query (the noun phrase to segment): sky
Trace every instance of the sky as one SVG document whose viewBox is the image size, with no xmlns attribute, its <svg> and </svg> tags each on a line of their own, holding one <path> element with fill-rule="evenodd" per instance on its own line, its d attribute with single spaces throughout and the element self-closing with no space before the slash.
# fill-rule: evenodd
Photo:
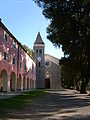
<svg viewBox="0 0 90 120">
<path fill-rule="evenodd" d="M 42 38 L 45 44 L 45 54 L 49 54 L 55 57 L 60 59 L 63 55 L 63 53 L 61 49 L 57 48 L 54 46 L 53 45 L 46 37 L 47 36 L 46 29 L 47 28 L 49 24 L 49 20 L 48 20 L 43 16 L 41 8 L 40 8 L 35 4 L 33 0 L 0 0 L 0 18 L 1 18 L 3 23 L 8 29 L 16 38 L 19 42 L 26 45 L 31 49 L 33 49 L 33 45 L 36 39 L 38 32 L 40 32 Z"/>
</svg>

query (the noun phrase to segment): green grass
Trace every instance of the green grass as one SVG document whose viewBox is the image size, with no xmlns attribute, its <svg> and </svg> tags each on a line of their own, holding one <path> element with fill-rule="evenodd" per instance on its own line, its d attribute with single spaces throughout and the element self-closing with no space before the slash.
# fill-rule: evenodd
<svg viewBox="0 0 90 120">
<path fill-rule="evenodd" d="M 15 110 L 20 109 L 21 109 L 31 104 L 33 103 L 31 102 L 35 99 L 39 99 L 37 98 L 40 97 L 49 93 L 45 92 L 47 91 L 41 90 L 37 90 L 35 91 L 25 92 L 20 95 L 16 96 L 12 98 L 8 98 L 6 99 L 0 100 L 0 113 L 3 113 L 8 110 L 13 109 L 17 109 Z"/>
</svg>

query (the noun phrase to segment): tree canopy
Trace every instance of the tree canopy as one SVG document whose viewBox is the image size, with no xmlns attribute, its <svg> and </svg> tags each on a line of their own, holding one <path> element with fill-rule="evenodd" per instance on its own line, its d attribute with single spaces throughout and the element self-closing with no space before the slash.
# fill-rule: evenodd
<svg viewBox="0 0 90 120">
<path fill-rule="evenodd" d="M 90 78 L 90 52 L 89 54 L 90 48 L 90 42 L 89 38 L 90 34 L 90 1 L 88 0 L 34 0 L 37 5 L 42 8 L 42 12 L 45 17 L 50 20 L 50 24 L 47 28 L 47 32 L 48 34 L 47 38 L 54 44 L 60 47 L 62 44 L 62 49 L 64 53 L 64 58 L 62 58 L 60 62 L 65 66 L 63 67 L 69 66 L 69 68 L 75 73 L 74 75 L 76 79 L 78 75 L 82 82 L 81 87 L 81 93 L 87 92 L 86 91 L 86 87 L 88 82 Z M 68 72 L 68 69 L 67 70 Z"/>
<path fill-rule="evenodd" d="M 28 47 L 28 46 L 24 44 L 23 46 L 22 44 L 23 47 L 31 57 L 33 60 L 34 58 L 34 51 L 29 48 Z"/>
</svg>

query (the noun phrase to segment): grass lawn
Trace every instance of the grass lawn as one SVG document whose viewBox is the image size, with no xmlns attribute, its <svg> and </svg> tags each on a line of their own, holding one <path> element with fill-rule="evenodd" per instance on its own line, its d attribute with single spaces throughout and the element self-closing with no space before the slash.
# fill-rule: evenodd
<svg viewBox="0 0 90 120">
<path fill-rule="evenodd" d="M 12 98 L 2 99 L 0 101 L 0 115 L 3 114 L 7 113 L 7 111 L 14 110 L 18 110 L 22 109 L 27 106 L 33 103 L 32 102 L 32 101 L 37 98 L 38 100 L 38 97 L 48 94 L 49 93 L 44 90 L 35 90 L 37 91 L 33 91 L 25 92 L 20 95 L 16 96 Z"/>
</svg>

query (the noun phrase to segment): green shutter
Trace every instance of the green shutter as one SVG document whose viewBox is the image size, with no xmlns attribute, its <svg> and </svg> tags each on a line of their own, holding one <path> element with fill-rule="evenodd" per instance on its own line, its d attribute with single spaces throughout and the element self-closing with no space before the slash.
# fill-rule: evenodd
<svg viewBox="0 0 90 120">
<path fill-rule="evenodd" d="M 5 41 L 9 40 L 8 39 L 8 36 L 6 32 L 5 34 Z"/>
<path fill-rule="evenodd" d="M 13 58 L 13 64 L 15 64 L 15 58 Z"/>
<path fill-rule="evenodd" d="M 26 70 L 26 63 L 24 69 Z"/>
<path fill-rule="evenodd" d="M 16 41 L 14 39 L 13 45 L 15 49 L 16 47 Z"/>
<path fill-rule="evenodd" d="M 6 60 L 7 54 L 8 53 L 4 52 L 4 60 Z"/>
<path fill-rule="evenodd" d="M 20 69 L 22 67 L 22 63 L 20 61 Z"/>
</svg>

